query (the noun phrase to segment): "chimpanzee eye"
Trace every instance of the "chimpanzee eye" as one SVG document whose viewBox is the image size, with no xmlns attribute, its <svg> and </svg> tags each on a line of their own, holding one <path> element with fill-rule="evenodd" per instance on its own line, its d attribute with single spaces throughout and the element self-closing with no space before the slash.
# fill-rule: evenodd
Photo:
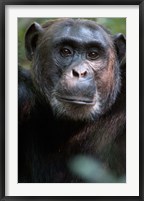
<svg viewBox="0 0 144 201">
<path fill-rule="evenodd" d="M 60 53 L 63 57 L 67 57 L 72 55 L 73 53 L 73 51 L 71 49 L 63 47 L 63 48 L 60 49 Z"/>
<path fill-rule="evenodd" d="M 91 51 L 87 53 L 87 58 L 91 60 L 94 60 L 98 58 L 99 56 L 98 52 L 94 51 Z"/>
</svg>

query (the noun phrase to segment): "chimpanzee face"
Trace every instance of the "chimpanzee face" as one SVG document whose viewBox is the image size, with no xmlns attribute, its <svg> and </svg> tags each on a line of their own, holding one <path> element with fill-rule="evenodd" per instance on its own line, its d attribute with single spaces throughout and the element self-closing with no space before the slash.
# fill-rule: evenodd
<svg viewBox="0 0 144 201">
<path fill-rule="evenodd" d="M 120 78 L 120 70 L 119 65 L 123 56 L 125 53 L 125 42 L 124 37 L 120 34 L 113 37 L 103 28 L 94 22 L 87 20 L 82 20 L 64 19 L 62 20 L 55 21 L 49 25 L 41 26 L 36 23 L 31 26 L 27 32 L 26 37 L 26 46 L 28 58 L 33 61 L 33 80 L 37 87 L 45 98 L 47 102 L 51 107 L 55 115 L 61 118 L 63 117 L 75 120 L 93 120 L 95 119 L 107 111 L 115 101 L 119 91 L 121 83 Z"/>
</svg>

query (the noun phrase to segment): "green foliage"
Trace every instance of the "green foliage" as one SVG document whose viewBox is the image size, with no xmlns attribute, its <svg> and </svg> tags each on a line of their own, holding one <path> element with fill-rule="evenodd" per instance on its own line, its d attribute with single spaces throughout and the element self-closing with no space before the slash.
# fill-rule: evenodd
<svg viewBox="0 0 144 201">
<path fill-rule="evenodd" d="M 124 174 L 123 177 L 116 177 L 113 172 L 108 171 L 100 161 L 95 159 L 95 160 L 89 156 L 81 155 L 76 155 L 70 162 L 69 167 L 74 174 L 81 177 L 82 178 L 87 182 L 100 183 L 125 183 L 126 181 L 126 177 Z"/>
</svg>

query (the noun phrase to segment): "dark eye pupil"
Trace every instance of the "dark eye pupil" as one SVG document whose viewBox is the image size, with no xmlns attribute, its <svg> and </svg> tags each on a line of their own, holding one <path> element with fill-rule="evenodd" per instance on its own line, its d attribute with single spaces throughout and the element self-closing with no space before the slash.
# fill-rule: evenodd
<svg viewBox="0 0 144 201">
<path fill-rule="evenodd" d="M 68 56 L 72 54 L 71 50 L 70 50 L 67 48 L 62 48 L 61 51 L 62 56 Z"/>
<path fill-rule="evenodd" d="M 98 53 L 96 52 L 89 52 L 88 54 L 88 58 L 92 59 L 96 59 L 98 57 Z"/>
</svg>

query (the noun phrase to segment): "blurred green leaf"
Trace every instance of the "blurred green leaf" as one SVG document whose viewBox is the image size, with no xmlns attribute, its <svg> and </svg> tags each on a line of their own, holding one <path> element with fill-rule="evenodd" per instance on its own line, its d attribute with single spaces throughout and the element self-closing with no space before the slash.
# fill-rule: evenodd
<svg viewBox="0 0 144 201">
<path fill-rule="evenodd" d="M 106 169 L 106 168 L 102 163 L 97 160 L 87 156 L 82 155 L 78 155 L 71 160 L 69 164 L 69 167 L 73 173 L 81 178 L 82 178 L 87 182 L 104 183 L 125 183 L 125 176 L 121 177 L 123 178 L 118 178 L 114 176 L 114 174 Z"/>
</svg>

